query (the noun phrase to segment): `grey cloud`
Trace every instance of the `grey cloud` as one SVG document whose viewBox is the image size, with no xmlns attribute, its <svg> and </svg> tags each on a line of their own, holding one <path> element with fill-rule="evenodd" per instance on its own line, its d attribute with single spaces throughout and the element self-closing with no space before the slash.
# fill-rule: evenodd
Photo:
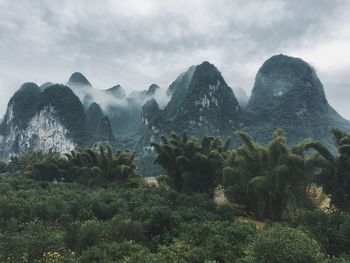
<svg viewBox="0 0 350 263">
<path fill-rule="evenodd" d="M 215 64 L 223 74 L 230 86 L 240 86 L 249 92 L 252 87 L 256 71 L 266 58 L 277 53 L 294 53 L 334 37 L 334 31 L 339 25 L 334 23 L 349 7 L 344 0 L 329 1 L 325 0 L 314 1 L 310 0 L 299 1 L 287 0 L 246 1 L 240 0 L 195 0 L 191 1 L 133 0 L 128 1 L 116 0 L 97 1 L 89 0 L 62 1 L 28 0 L 19 1 L 7 0 L 0 0 L 0 84 L 5 94 L 1 100 L 2 110 L 11 93 L 23 82 L 28 81 L 42 82 L 49 81 L 64 83 L 73 71 L 82 71 L 96 88 L 105 89 L 119 83 L 128 91 L 145 89 L 152 83 L 157 83 L 165 89 L 179 74 L 190 66 L 208 60 Z M 325 82 L 326 90 L 342 90 L 344 85 L 350 82 L 345 73 L 340 76 L 330 74 Z M 336 96 L 330 100 L 346 117 L 350 118 L 350 110 L 342 110 L 343 105 Z"/>
</svg>

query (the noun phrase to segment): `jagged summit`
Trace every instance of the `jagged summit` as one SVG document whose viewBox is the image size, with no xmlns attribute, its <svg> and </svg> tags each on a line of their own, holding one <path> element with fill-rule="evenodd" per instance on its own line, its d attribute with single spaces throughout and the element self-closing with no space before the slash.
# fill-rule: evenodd
<svg viewBox="0 0 350 263">
<path fill-rule="evenodd" d="M 81 87 L 83 86 L 92 87 L 92 86 L 85 76 L 81 73 L 80 72 L 76 72 L 72 74 L 68 81 L 67 85 L 73 87 Z"/>
<path fill-rule="evenodd" d="M 259 110 L 269 110 L 281 103 L 286 103 L 290 104 L 293 102 L 296 110 L 311 106 L 311 108 L 317 108 L 328 104 L 325 95 L 323 87 L 314 69 L 306 62 L 299 58 L 290 57 L 285 55 L 277 55 L 267 59 L 259 70 L 256 77 L 251 97 L 248 104 L 248 109 L 256 111 Z"/>
<path fill-rule="evenodd" d="M 156 84 L 151 84 L 146 92 L 146 96 L 152 96 L 161 88 Z"/>
<path fill-rule="evenodd" d="M 3 121 L 1 125 L 2 129 L 6 129 L 10 122 L 12 122 L 17 125 L 21 128 L 25 128 L 27 125 L 29 120 L 34 116 L 36 109 L 37 104 L 41 95 L 41 91 L 40 87 L 36 84 L 31 82 L 27 82 L 22 85 L 14 94 L 11 98 L 8 104 L 6 113 Z"/>
<path fill-rule="evenodd" d="M 117 84 L 119 85 L 116 85 L 108 89 L 104 90 L 104 92 L 111 95 L 116 98 L 121 99 L 125 99 L 126 97 L 126 93 L 124 89 L 123 89 L 121 85 Z"/>
<path fill-rule="evenodd" d="M 221 127 L 233 121 L 237 116 L 239 109 L 238 101 L 234 95 L 232 89 L 229 87 L 216 67 L 208 62 L 204 62 L 194 68 L 192 66 L 186 73 L 181 75 L 177 86 L 169 103 L 165 109 L 169 118 L 185 120 L 200 123 L 204 126 Z M 181 82 L 183 86 L 180 85 Z"/>
<path fill-rule="evenodd" d="M 155 138 L 160 135 L 160 132 L 187 132 L 188 134 L 201 136 L 205 134 L 218 135 L 232 133 L 232 128 L 236 126 L 240 110 L 238 102 L 232 90 L 227 84 L 218 70 L 213 64 L 206 61 L 199 65 L 190 67 L 186 72 L 181 74 L 168 88 L 168 94 L 172 95 L 170 100 L 164 110 L 160 110 L 158 103 L 154 100 L 150 100 L 144 105 L 142 113 L 142 124 L 151 138 Z"/>
<path fill-rule="evenodd" d="M 336 127 L 350 131 L 350 123 L 343 118 L 328 104 L 322 84 L 312 66 L 301 59 L 282 55 L 276 55 L 265 61 L 257 73 L 253 90 L 246 109 L 239 90 L 230 88 L 217 68 L 207 61 L 191 67 L 174 81 L 167 90 L 170 100 L 164 109 L 163 95 L 158 85 L 153 84 L 145 90 L 132 92 L 127 97 L 121 85 L 117 85 L 105 91 L 93 89 L 87 79 L 80 73 L 74 73 L 68 83 L 74 92 L 67 86 L 48 83 L 39 88 L 35 83 L 25 83 L 10 99 L 6 113 L 0 126 L 0 142 L 2 154 L 8 156 L 13 153 L 24 153 L 36 150 L 52 148 L 59 152 L 64 152 L 86 143 L 99 142 L 104 143 L 113 137 L 112 128 L 117 137 L 132 138 L 132 146 L 141 150 L 149 147 L 149 142 L 159 140 L 160 136 L 176 132 L 180 133 L 184 132 L 194 136 L 213 135 L 224 136 L 231 135 L 234 130 L 246 130 L 259 142 L 266 143 L 273 131 L 278 128 L 283 129 L 288 137 L 288 142 L 294 143 L 308 137 L 331 143 L 330 129 Z M 99 102 L 105 112 L 94 102 Z M 85 85 L 92 88 L 79 88 Z M 116 101 L 112 96 L 121 99 Z M 240 97 L 240 105 L 236 97 Z M 84 108 L 80 100 L 84 102 Z M 120 143 L 120 139 L 114 142 Z"/>
</svg>

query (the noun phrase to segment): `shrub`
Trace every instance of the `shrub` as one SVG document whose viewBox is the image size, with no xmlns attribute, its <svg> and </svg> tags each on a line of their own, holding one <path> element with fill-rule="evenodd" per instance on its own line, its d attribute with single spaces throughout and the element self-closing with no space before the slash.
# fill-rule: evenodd
<svg viewBox="0 0 350 263">
<path fill-rule="evenodd" d="M 266 263 L 319 263 L 326 262 L 326 257 L 321 251 L 320 245 L 301 230 L 295 229 L 288 227 L 271 227 L 258 234 L 252 243 L 248 248 L 246 258 L 257 262 Z"/>
</svg>

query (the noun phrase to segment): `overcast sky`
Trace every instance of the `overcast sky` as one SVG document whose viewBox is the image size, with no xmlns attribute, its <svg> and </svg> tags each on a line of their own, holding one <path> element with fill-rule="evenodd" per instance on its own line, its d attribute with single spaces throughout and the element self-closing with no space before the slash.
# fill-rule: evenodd
<svg viewBox="0 0 350 263">
<path fill-rule="evenodd" d="M 265 60 L 275 54 L 281 53 L 302 58 L 315 67 L 322 82 L 331 105 L 346 118 L 350 118 L 350 1 L 342 0 L 258 0 L 254 1 L 238 0 L 103 0 L 0 0 L 0 113 L 3 114 L 8 100 L 15 90 L 24 82 L 31 81 L 41 84 L 47 81 L 65 83 L 71 74 L 76 71 L 82 72 L 96 88 L 104 89 L 120 83 L 128 92 L 134 90 L 145 89 L 152 83 L 156 83 L 165 88 L 182 72 L 192 65 L 200 63 L 205 60 L 215 64 L 231 87 L 242 87 L 249 94 L 252 88 L 256 72 Z"/>
</svg>

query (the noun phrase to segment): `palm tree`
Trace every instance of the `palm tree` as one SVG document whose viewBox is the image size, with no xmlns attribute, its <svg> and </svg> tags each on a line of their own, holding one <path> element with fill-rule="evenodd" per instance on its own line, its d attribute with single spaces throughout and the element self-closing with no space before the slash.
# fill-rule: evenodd
<svg viewBox="0 0 350 263">
<path fill-rule="evenodd" d="M 255 216 L 262 218 L 270 218 L 276 220 L 289 216 L 293 212 L 295 207 L 299 207 L 304 205 L 307 198 L 307 187 L 309 178 L 305 166 L 305 161 L 303 155 L 293 153 L 293 151 L 287 147 L 282 130 L 277 130 L 273 135 L 271 143 L 266 147 L 254 142 L 248 134 L 244 132 L 235 132 L 244 143 L 230 154 L 235 158 L 228 167 L 224 168 L 224 180 L 225 192 L 230 201 L 246 206 L 247 210 L 253 212 Z"/>
<path fill-rule="evenodd" d="M 195 139 L 191 138 L 189 139 L 185 133 L 181 136 L 174 133 L 168 138 L 162 137 L 162 143 L 151 143 L 158 155 L 155 161 L 165 169 L 167 173 L 165 180 L 169 185 L 179 191 L 192 192 L 199 192 L 208 193 L 211 197 L 221 177 L 224 160 L 223 155 L 228 149 L 230 141 L 226 141 L 224 146 L 219 138 L 209 137 L 204 137 L 199 144 Z"/>
<path fill-rule="evenodd" d="M 84 180 L 84 177 L 100 177 L 105 180 L 111 181 L 118 180 L 123 181 L 127 179 L 131 176 L 135 176 L 135 166 L 133 162 L 135 158 L 135 153 L 127 150 L 119 151 L 115 154 L 113 154 L 111 146 L 107 145 L 106 148 L 99 146 L 95 146 L 91 149 L 82 149 L 65 154 L 68 162 L 73 172 L 78 177 L 83 177 L 80 179 Z"/>
<path fill-rule="evenodd" d="M 313 148 L 323 158 L 323 162 L 319 161 L 321 170 L 318 175 L 323 186 L 324 191 L 331 196 L 331 203 L 343 211 L 350 211 L 350 135 L 338 129 L 332 129 L 333 136 L 338 150 L 338 154 L 334 156 L 323 144 L 314 141 L 306 142 L 304 146 L 307 149 Z"/>
</svg>

